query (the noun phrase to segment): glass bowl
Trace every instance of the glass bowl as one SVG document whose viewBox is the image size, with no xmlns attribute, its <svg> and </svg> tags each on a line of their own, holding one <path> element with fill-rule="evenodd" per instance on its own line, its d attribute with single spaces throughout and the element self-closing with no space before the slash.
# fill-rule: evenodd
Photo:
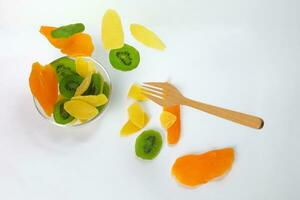
<svg viewBox="0 0 300 200">
<path fill-rule="evenodd" d="M 109 96 L 107 97 L 108 99 L 108 101 L 105 107 L 102 111 L 101 113 L 100 113 L 95 117 L 87 121 L 83 122 L 79 122 L 79 120 L 76 120 L 76 122 L 71 122 L 67 124 L 59 124 L 54 121 L 53 115 L 49 117 L 44 111 L 43 109 L 36 98 L 34 96 L 33 98 L 34 104 L 37 110 L 42 117 L 51 123 L 52 123 L 58 126 L 65 127 L 72 127 L 85 125 L 97 119 L 98 119 L 104 115 L 110 104 L 112 91 L 112 85 L 110 77 L 108 73 L 101 63 L 90 57 L 83 57 L 84 59 L 89 60 L 95 63 L 96 69 L 98 73 L 100 73 L 104 80 L 105 81 L 109 84 L 110 88 Z M 69 58 L 74 59 L 73 57 L 69 57 Z"/>
</svg>

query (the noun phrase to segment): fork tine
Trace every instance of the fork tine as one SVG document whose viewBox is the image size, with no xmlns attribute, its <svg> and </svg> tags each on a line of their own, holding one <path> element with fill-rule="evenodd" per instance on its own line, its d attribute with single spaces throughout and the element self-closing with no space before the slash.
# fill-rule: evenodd
<svg viewBox="0 0 300 200">
<path fill-rule="evenodd" d="M 165 84 L 164 82 L 144 82 L 144 84 L 156 87 L 161 88 L 163 88 Z"/>
<path fill-rule="evenodd" d="M 160 88 L 157 88 L 148 86 L 146 85 L 142 85 L 142 89 L 149 89 L 149 90 L 158 92 L 162 93 L 164 91 Z"/>
<path fill-rule="evenodd" d="M 148 93 L 145 93 L 142 91 L 145 96 L 149 99 L 158 104 L 162 106 L 164 106 L 163 101 L 161 98 L 155 96 Z"/>
<path fill-rule="evenodd" d="M 143 88 L 142 89 L 142 93 L 145 94 L 149 94 L 154 95 L 160 98 L 164 97 L 163 96 L 163 93 L 154 91 L 149 89 Z"/>
</svg>

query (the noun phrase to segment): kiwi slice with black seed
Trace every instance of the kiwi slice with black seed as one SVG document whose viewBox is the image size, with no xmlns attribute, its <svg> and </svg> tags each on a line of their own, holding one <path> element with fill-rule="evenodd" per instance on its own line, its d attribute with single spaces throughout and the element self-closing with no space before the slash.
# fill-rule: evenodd
<svg viewBox="0 0 300 200">
<path fill-rule="evenodd" d="M 135 145 L 135 152 L 138 157 L 142 159 L 149 160 L 151 160 L 155 158 L 159 153 L 161 149 L 162 145 L 162 139 L 161 135 L 158 131 L 152 130 L 146 130 L 137 137 Z"/>
<path fill-rule="evenodd" d="M 84 79 L 80 76 L 76 74 L 72 75 L 69 75 L 62 78 L 62 79 L 59 83 L 59 88 L 60 94 L 67 98 L 69 98 L 73 97 L 75 93 L 77 88 L 81 83 L 83 80 Z"/>
<path fill-rule="evenodd" d="M 59 124 L 66 124 L 72 121 L 73 121 L 74 117 L 69 114 L 64 108 L 64 103 L 69 100 L 65 99 L 61 99 L 63 100 L 58 101 L 55 105 L 53 114 L 55 122 Z"/>
<path fill-rule="evenodd" d="M 140 56 L 138 51 L 133 47 L 127 44 L 124 44 L 124 45 L 122 48 L 116 49 L 111 50 L 109 54 L 109 59 L 112 66 L 116 69 L 122 71 L 130 71 L 136 68 L 138 65 L 140 61 Z"/>
<path fill-rule="evenodd" d="M 104 80 L 102 76 L 98 73 L 94 73 L 91 78 L 91 82 L 88 88 L 83 94 L 83 96 L 86 95 L 97 95 L 102 93 L 104 84 Z"/>
<path fill-rule="evenodd" d="M 106 82 L 104 82 L 103 85 L 103 90 L 102 94 L 103 94 L 108 98 L 110 98 L 110 87 L 108 83 Z M 107 105 L 107 104 L 99 106 L 97 108 L 100 114 L 102 112 Z"/>
<path fill-rule="evenodd" d="M 57 76 L 58 81 L 61 81 L 63 77 L 70 75 L 76 74 L 76 67 L 75 62 L 74 60 L 70 58 L 65 56 L 57 59 L 50 63 L 51 67 L 52 66 L 56 73 L 56 78 Z"/>
</svg>

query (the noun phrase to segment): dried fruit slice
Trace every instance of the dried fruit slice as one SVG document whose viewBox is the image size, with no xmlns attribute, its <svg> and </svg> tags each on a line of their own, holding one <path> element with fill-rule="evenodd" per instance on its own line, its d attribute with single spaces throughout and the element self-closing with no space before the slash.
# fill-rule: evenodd
<svg viewBox="0 0 300 200">
<path fill-rule="evenodd" d="M 144 124 L 142 128 L 136 126 L 131 122 L 133 121 L 128 120 L 124 126 L 122 128 L 120 132 L 120 135 L 123 136 L 127 136 L 133 134 L 137 132 L 146 126 L 149 120 L 148 114 L 144 113 Z"/>
<path fill-rule="evenodd" d="M 103 91 L 104 84 L 104 80 L 102 76 L 98 73 L 93 73 L 95 74 L 92 74 L 91 82 L 88 89 L 82 94 L 85 95 L 97 95 L 102 93 Z"/>
<path fill-rule="evenodd" d="M 77 57 L 75 61 L 76 65 L 76 71 L 80 76 L 85 77 L 89 76 L 91 74 L 96 72 L 96 67 L 94 63 L 92 61 L 84 59 L 83 57 Z"/>
<path fill-rule="evenodd" d="M 156 34 L 144 26 L 139 24 L 132 24 L 131 23 L 130 28 L 131 33 L 135 39 L 147 46 L 154 49 L 163 50 L 165 49 L 165 45 Z"/>
<path fill-rule="evenodd" d="M 181 127 L 180 112 L 180 105 L 175 105 L 177 106 L 165 107 L 164 106 L 164 111 L 170 112 L 176 116 L 176 120 L 174 124 L 170 127 L 168 128 L 167 132 L 167 136 L 168 144 L 174 144 L 178 143 L 178 142 L 180 138 Z"/>
<path fill-rule="evenodd" d="M 56 29 L 51 32 L 51 36 L 54 38 L 68 38 L 73 35 L 77 33 L 83 32 L 85 28 L 85 26 L 81 23 L 77 23 L 75 24 L 71 24 L 63 26 L 60 27 Z"/>
<path fill-rule="evenodd" d="M 103 94 L 99 94 L 101 95 L 96 95 L 80 96 L 76 96 L 72 97 L 72 100 L 80 100 L 85 102 L 91 105 L 96 107 L 98 106 L 105 105 L 108 101 L 107 97 Z"/>
<path fill-rule="evenodd" d="M 59 82 L 60 81 L 64 78 L 63 77 L 70 75 L 74 75 L 76 73 L 75 66 L 75 61 L 67 56 L 56 59 L 49 64 L 52 66 L 56 73 L 56 76 Z"/>
<path fill-rule="evenodd" d="M 98 115 L 98 110 L 93 106 L 85 102 L 78 100 L 73 100 L 65 102 L 64 107 L 65 110 L 72 116 L 82 121 L 87 121 L 93 118 Z"/>
<path fill-rule="evenodd" d="M 124 45 L 122 48 L 116 49 L 111 50 L 109 54 L 109 59 L 112 66 L 116 69 L 122 71 L 130 71 L 136 68 L 139 64 L 140 60 L 140 56 L 138 51 L 133 47 L 129 45 L 125 44 Z"/>
<path fill-rule="evenodd" d="M 144 126 L 145 122 L 144 116 L 145 114 L 141 106 L 137 103 L 133 103 L 128 109 L 129 119 L 134 125 L 140 128 L 142 128 Z"/>
<path fill-rule="evenodd" d="M 33 95 L 38 101 L 47 115 L 50 116 L 53 112 L 54 106 L 57 100 L 58 96 L 58 83 L 56 77 L 55 72 L 49 64 L 44 67 L 37 62 L 32 65 L 32 70 L 29 79 L 29 83 L 31 91 Z"/>
<path fill-rule="evenodd" d="M 146 96 L 142 94 L 142 90 L 140 86 L 137 84 L 133 84 L 130 88 L 128 93 L 128 97 L 132 98 L 138 101 L 142 101 L 147 100 L 147 97 Z"/>
<path fill-rule="evenodd" d="M 105 81 L 103 85 L 103 90 L 102 92 L 109 100 L 110 96 L 110 85 L 106 82 Z M 102 112 L 107 105 L 106 103 L 105 105 L 104 105 L 97 107 L 97 108 L 100 114 Z"/>
<path fill-rule="evenodd" d="M 65 111 L 64 107 L 64 103 L 69 100 L 66 99 L 63 99 L 59 101 L 55 104 L 53 115 L 55 122 L 59 124 L 66 124 L 72 122 L 74 119 L 74 117 L 70 115 L 70 114 Z"/>
<path fill-rule="evenodd" d="M 158 131 L 152 130 L 149 130 L 145 131 L 137 137 L 135 145 L 135 152 L 138 157 L 142 159 L 151 160 L 155 158 L 159 153 L 161 149 L 162 145 L 162 139 L 161 135 Z"/>
<path fill-rule="evenodd" d="M 92 52 L 93 54 L 94 47 L 91 36 L 85 33 L 78 33 L 67 39 L 69 39 L 70 40 L 68 44 L 61 49 L 61 52 L 70 56 L 91 56 Z"/>
<path fill-rule="evenodd" d="M 165 111 L 163 111 L 160 116 L 160 120 L 161 124 L 162 125 L 164 129 L 168 129 L 175 123 L 177 118 L 176 115 L 173 114 L 169 112 Z"/>
<path fill-rule="evenodd" d="M 69 98 L 73 97 L 77 89 L 81 84 L 83 80 L 84 79 L 80 76 L 76 74 L 74 75 L 70 75 L 63 78 L 59 83 L 59 88 L 60 94 L 67 98 Z"/>
<path fill-rule="evenodd" d="M 222 176 L 231 169 L 232 164 L 234 160 L 234 148 L 223 148 L 225 149 L 220 149 L 209 151 L 205 153 L 201 154 L 191 154 L 183 156 L 178 158 L 173 165 L 172 169 L 172 173 L 180 183 L 189 186 L 195 186 L 206 183 L 210 181 L 215 178 Z"/>
<path fill-rule="evenodd" d="M 79 86 L 77 88 L 75 92 L 74 96 L 78 96 L 84 93 L 88 88 L 90 84 L 92 75 L 91 73 L 90 75 L 86 76 Z"/>
<path fill-rule="evenodd" d="M 121 48 L 124 44 L 124 35 L 121 20 L 118 14 L 115 10 L 110 9 L 105 12 L 105 13 L 102 19 L 102 42 L 103 46 L 106 50 L 115 49 Z"/>
</svg>

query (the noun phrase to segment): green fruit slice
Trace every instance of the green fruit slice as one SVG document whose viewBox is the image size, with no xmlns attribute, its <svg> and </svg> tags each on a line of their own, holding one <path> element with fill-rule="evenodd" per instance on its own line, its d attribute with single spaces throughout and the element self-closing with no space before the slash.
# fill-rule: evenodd
<svg viewBox="0 0 300 200">
<path fill-rule="evenodd" d="M 122 71 L 129 71 L 135 69 L 138 65 L 140 61 L 140 56 L 138 51 L 133 47 L 129 45 L 125 44 L 124 45 L 122 48 L 116 49 L 111 50 L 109 54 L 109 59 L 112 66 L 116 69 Z"/>
<path fill-rule="evenodd" d="M 61 94 L 62 95 L 67 98 L 69 98 L 73 97 L 75 93 L 77 88 L 81 83 L 83 80 L 83 78 L 78 75 L 68 75 L 70 76 L 65 76 L 59 83 L 59 90 Z"/>
<path fill-rule="evenodd" d="M 55 105 L 53 114 L 55 122 L 59 124 L 66 124 L 72 121 L 73 121 L 74 117 L 70 115 L 70 114 L 65 111 L 64 107 L 64 103 L 69 100 L 65 99 L 64 99 L 59 101 L 58 101 Z"/>
<path fill-rule="evenodd" d="M 70 75 L 72 75 L 76 74 L 76 72 L 75 61 L 72 59 L 68 57 L 63 57 L 59 58 L 50 63 L 51 67 L 52 66 L 56 73 L 56 78 L 57 76 L 58 81 L 61 81 L 63 77 Z"/>
<path fill-rule="evenodd" d="M 161 149 L 162 145 L 162 138 L 160 133 L 154 130 L 147 130 L 145 131 L 137 137 L 135 145 L 135 152 L 136 154 L 139 158 L 147 160 L 151 160 L 155 158 L 159 153 Z"/>
<path fill-rule="evenodd" d="M 97 95 L 102 93 L 104 84 L 104 80 L 102 76 L 100 74 L 96 73 L 94 73 L 91 78 L 91 82 L 88 88 L 83 94 L 83 96 L 88 95 Z"/>
<path fill-rule="evenodd" d="M 109 100 L 110 96 L 110 87 L 108 83 L 106 82 L 104 82 L 103 87 L 103 92 L 102 92 Z M 106 103 L 105 105 L 99 106 L 97 108 L 100 114 L 102 112 L 107 105 Z"/>
<path fill-rule="evenodd" d="M 62 26 L 56 29 L 51 32 L 51 36 L 54 38 L 67 38 L 77 33 L 83 32 L 85 29 L 85 28 L 84 24 L 80 23 L 74 23 L 76 24 L 71 24 L 64 26 Z"/>
</svg>

